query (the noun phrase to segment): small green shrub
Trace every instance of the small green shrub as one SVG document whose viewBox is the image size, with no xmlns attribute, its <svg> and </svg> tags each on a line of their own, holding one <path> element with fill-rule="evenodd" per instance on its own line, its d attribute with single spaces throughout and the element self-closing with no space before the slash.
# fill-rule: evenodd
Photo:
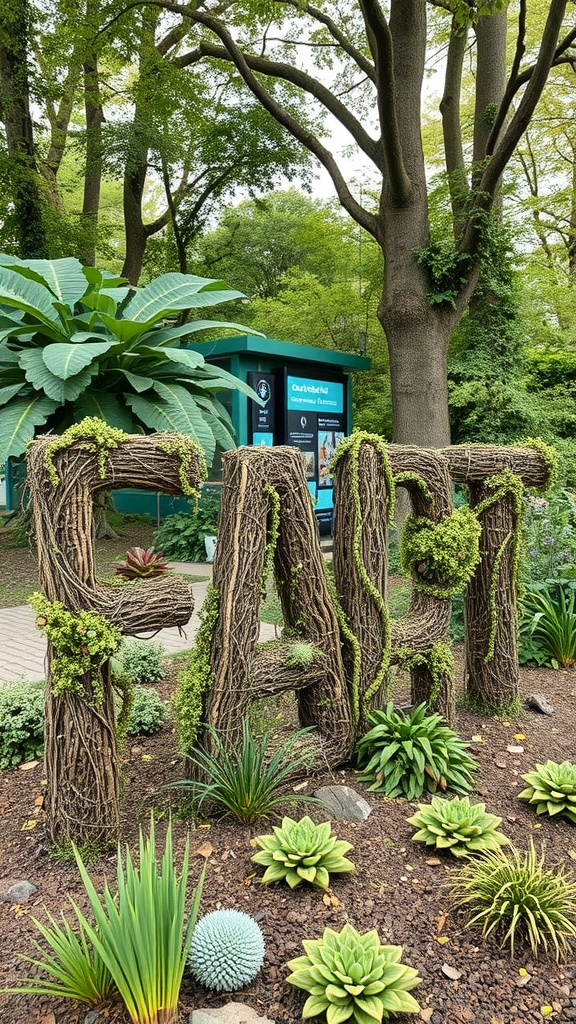
<svg viewBox="0 0 576 1024">
<path fill-rule="evenodd" d="M 330 821 L 317 825 L 306 815 L 298 822 L 285 816 L 280 827 L 274 826 L 272 835 L 260 835 L 252 842 L 261 848 L 252 858 L 253 862 L 267 867 L 261 882 L 266 884 L 286 880 L 292 889 L 304 881 L 325 890 L 329 887 L 330 874 L 345 873 L 354 870 L 354 864 L 343 856 L 353 848 L 348 842 L 337 840 L 332 833 Z"/>
<path fill-rule="evenodd" d="M 297 754 L 295 748 L 309 729 L 299 730 L 293 734 L 268 758 L 269 737 L 254 738 L 248 720 L 244 719 L 242 727 L 242 741 L 236 750 L 228 752 L 217 732 L 213 728 L 208 729 L 214 748 L 214 754 L 200 748 L 188 757 L 194 768 L 209 781 L 185 780 L 177 785 L 190 791 L 191 800 L 199 812 L 205 802 L 213 804 L 226 814 L 230 813 L 240 821 L 247 824 L 274 814 L 280 804 L 299 802 L 317 802 L 313 798 L 287 790 L 288 780 L 299 767 L 310 764 L 310 751 Z"/>
<path fill-rule="evenodd" d="M 133 1024 L 163 1024 L 176 1018 L 181 982 L 197 917 L 205 870 L 195 889 L 189 913 L 186 891 L 188 879 L 189 845 L 187 838 L 181 872 L 178 876 L 174 867 L 171 824 L 168 828 L 164 851 L 159 865 L 156 856 L 154 825 L 152 820 L 149 838 L 145 839 L 140 831 L 139 866 L 134 864 L 128 847 L 124 856 L 119 845 L 117 861 L 117 893 L 113 895 L 107 883 L 102 898 L 98 895 L 77 850 L 75 856 L 94 919 L 92 926 L 75 902 L 71 901 L 79 929 L 78 940 L 65 921 L 63 927 L 51 919 L 48 928 L 35 921 L 47 943 L 47 952 L 40 949 L 41 959 L 25 958 L 51 976 L 51 981 L 37 975 L 12 991 L 70 997 L 93 1006 L 117 988 Z"/>
<path fill-rule="evenodd" d="M 44 745 L 44 682 L 17 682 L 0 684 L 0 771 L 33 759 L 42 757 Z"/>
<path fill-rule="evenodd" d="M 496 849 L 510 841 L 496 829 L 503 819 L 485 811 L 484 803 L 470 804 L 469 797 L 455 797 L 449 801 L 434 795 L 430 805 L 420 804 L 418 812 L 406 820 L 419 829 L 412 837 L 413 841 L 423 843 L 441 850 L 446 849 L 457 858 Z"/>
<path fill-rule="evenodd" d="M 127 734 L 131 736 L 144 734 L 149 735 L 157 733 L 161 728 L 168 715 L 168 709 L 162 700 L 158 691 L 152 688 L 142 688 L 136 687 L 134 691 L 134 697 L 127 728 Z"/>
<path fill-rule="evenodd" d="M 519 655 L 520 661 L 535 660 L 539 664 L 551 664 L 554 668 L 563 667 L 571 667 L 576 664 L 576 580 L 551 580 L 541 583 L 535 583 L 525 588 L 519 631 L 520 636 Z"/>
<path fill-rule="evenodd" d="M 418 1013 L 421 1008 L 409 991 L 421 983 L 416 970 L 401 963 L 402 947 L 382 944 L 375 929 L 361 936 L 348 922 L 339 933 L 326 928 L 321 939 L 302 941 L 306 954 L 287 962 L 292 972 L 287 979 L 288 983 L 310 993 L 301 1012 L 304 1019 L 325 1013 L 328 1024 L 337 1024 L 349 1020 L 358 1024 L 369 1024 L 387 1019 L 395 1013 Z"/>
<path fill-rule="evenodd" d="M 196 510 L 192 509 L 188 512 L 183 512 L 168 516 L 154 535 L 154 541 L 168 559 L 177 561 L 206 562 L 206 551 L 204 541 L 206 535 L 212 536 L 217 533 L 220 504 L 220 497 L 212 491 L 203 489 L 197 504 Z"/>
<path fill-rule="evenodd" d="M 122 670 L 132 683 L 136 685 L 151 684 L 158 682 L 164 678 L 165 673 L 162 663 L 167 654 L 164 645 L 158 641 L 149 641 L 127 638 L 123 643 L 117 656 L 122 665 Z"/>
<path fill-rule="evenodd" d="M 370 720 L 375 725 L 357 744 L 358 763 L 363 769 L 359 777 L 361 781 L 370 782 L 369 790 L 382 792 L 389 797 L 403 796 L 409 800 L 417 799 L 425 789 L 431 792 L 449 789 L 466 794 L 472 787 L 473 775 L 478 763 L 467 752 L 468 744 L 461 740 L 454 731 L 445 725 L 440 714 L 426 715 L 426 705 L 422 704 L 408 713 L 394 710 L 391 701 L 384 710 L 377 709 L 371 713 Z"/>
<path fill-rule="evenodd" d="M 566 761 L 560 764 L 550 760 L 544 765 L 537 765 L 536 770 L 522 776 L 523 780 L 530 785 L 519 794 L 519 798 L 528 800 L 530 804 L 536 805 L 537 814 L 545 814 L 567 818 L 576 825 L 576 764 Z"/>
<path fill-rule="evenodd" d="M 302 641 L 294 641 L 290 646 L 285 657 L 285 664 L 290 667 L 308 668 L 316 660 L 322 656 L 322 652 L 312 644 Z"/>
<path fill-rule="evenodd" d="M 490 851 L 480 858 L 470 861 L 458 871 L 451 885 L 451 894 L 454 905 L 467 907 L 472 915 L 467 925 L 481 924 L 483 937 L 493 935 L 499 939 L 501 947 L 509 945 L 513 956 L 516 939 L 527 940 L 534 954 L 538 955 L 542 946 L 546 951 L 551 944 L 555 950 L 557 959 L 572 952 L 570 942 L 576 935 L 576 885 L 571 874 L 562 867 L 545 868 L 545 853 L 538 857 L 532 841 L 528 853 L 515 849 Z"/>
<path fill-rule="evenodd" d="M 252 917 L 236 909 L 224 909 L 211 912 L 201 919 L 193 933 L 188 963 L 192 974 L 197 981 L 206 988 L 217 991 L 233 992 L 245 987 L 254 979 L 262 965 L 265 950 L 264 937 L 260 927 Z"/>
</svg>

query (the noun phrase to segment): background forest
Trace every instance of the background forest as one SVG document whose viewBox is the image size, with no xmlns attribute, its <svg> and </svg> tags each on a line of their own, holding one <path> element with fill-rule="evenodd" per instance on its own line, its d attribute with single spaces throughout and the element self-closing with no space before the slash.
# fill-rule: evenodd
<svg viewBox="0 0 576 1024">
<path fill-rule="evenodd" d="M 192 5 L 200 24 L 158 5 L 126 7 L 112 0 L 5 1 L 0 12 L 0 116 L 5 130 L 0 141 L 0 251 L 25 258 L 73 256 L 142 284 L 165 271 L 178 270 L 221 279 L 247 295 L 221 314 L 280 339 L 351 351 L 367 351 L 374 368 L 355 382 L 355 424 L 392 437 L 393 419 L 387 352 L 378 310 L 385 270 L 382 247 L 346 201 L 317 197 L 317 156 L 339 184 L 319 149 L 296 141 L 246 85 L 234 64 L 209 43 L 209 3 Z M 570 484 L 576 383 L 576 130 L 573 114 L 574 63 L 570 22 L 565 22 L 567 46 L 509 162 L 483 235 L 475 290 L 467 311 L 454 327 L 447 357 L 451 441 L 506 442 L 537 434 L 559 446 Z M 478 95 L 482 78 L 482 34 L 497 29 L 509 67 L 518 57 L 518 15 L 525 18 L 523 42 L 527 58 L 536 55 L 552 3 L 510 4 L 506 23 L 502 2 L 467 5 L 466 24 L 459 1 L 429 5 L 422 133 L 428 188 L 429 244 L 422 256 L 431 282 L 430 305 L 442 310 L 458 303 L 460 253 L 454 249 L 454 224 L 463 167 L 477 177 Z M 228 27 L 249 48 L 260 33 L 277 64 L 257 69 L 275 103 L 313 138 L 330 144 L 347 173 L 347 187 L 369 219 L 379 209 L 379 181 L 358 151 L 330 140 L 335 115 L 360 144 L 358 123 L 373 124 L 373 114 L 363 82 L 351 77 L 333 41 L 371 75 L 353 16 L 343 36 L 338 5 L 249 4 L 233 4 Z M 446 122 L 447 85 L 460 49 L 458 94 L 461 167 L 451 157 Z M 329 96 L 292 72 L 306 41 L 310 55 L 303 60 Z M 304 14 L 323 27 L 304 41 Z M 482 109 L 484 121 L 495 118 L 497 96 Z M 368 28 L 371 3 L 359 5 Z M 354 118 L 336 106 L 347 99 Z"/>
</svg>

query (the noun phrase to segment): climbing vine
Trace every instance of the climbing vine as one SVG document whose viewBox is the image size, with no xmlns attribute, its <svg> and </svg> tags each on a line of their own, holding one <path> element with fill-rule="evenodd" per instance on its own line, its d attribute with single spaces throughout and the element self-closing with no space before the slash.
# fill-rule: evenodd
<svg viewBox="0 0 576 1024">
<path fill-rule="evenodd" d="M 446 598 L 463 591 L 480 559 L 479 540 L 481 528 L 476 515 L 469 507 L 464 506 L 455 510 L 436 524 L 426 517 L 410 515 L 406 519 L 400 542 L 400 560 L 403 571 L 415 578 L 415 589 L 439 598 Z"/>
<path fill-rule="evenodd" d="M 484 485 L 485 496 L 473 510 L 479 519 L 486 510 L 506 498 L 511 501 L 516 522 L 514 528 L 508 532 L 495 554 L 490 583 L 489 597 L 490 611 L 490 632 L 487 649 L 484 659 L 486 664 L 493 659 L 498 622 L 498 609 L 497 596 L 501 563 L 507 548 L 511 544 L 513 587 L 517 594 L 521 556 L 521 547 L 522 525 L 525 509 L 523 500 L 524 486 L 520 478 L 507 469 L 486 479 Z"/>
<path fill-rule="evenodd" d="M 190 750 L 195 743 L 204 711 L 205 696 L 212 686 L 211 652 L 213 636 L 219 613 L 220 593 L 211 583 L 207 590 L 206 598 L 200 611 L 200 624 L 187 667 L 179 677 L 177 691 L 174 698 L 175 709 L 177 717 L 180 747 L 184 751 Z"/>
<path fill-rule="evenodd" d="M 176 439 L 160 442 L 159 447 L 168 454 L 179 457 L 179 478 L 183 494 L 197 502 L 200 497 L 200 490 L 191 486 L 188 479 L 188 471 L 194 454 L 198 457 L 200 480 L 206 479 L 208 471 L 204 453 L 200 446 L 192 438 L 181 436 Z"/>
<path fill-rule="evenodd" d="M 121 631 L 102 615 L 91 611 L 70 612 L 59 601 L 51 602 L 39 592 L 30 597 L 30 603 L 37 615 L 36 624 L 43 631 L 55 651 L 51 664 L 52 692 L 56 696 L 76 695 L 86 697 L 86 675 L 90 676 L 89 683 L 92 689 L 89 703 L 94 706 L 100 706 L 103 700 L 103 686 L 97 670 L 117 652 L 122 640 Z"/>
<path fill-rule="evenodd" d="M 551 445 L 545 442 L 540 438 L 527 438 L 517 442 L 519 447 L 531 448 L 540 454 L 546 466 L 548 473 L 548 477 L 545 484 L 539 488 L 530 488 L 536 493 L 544 493 L 552 489 L 556 484 L 558 479 L 560 459 L 557 450 Z"/>
<path fill-rule="evenodd" d="M 358 725 L 360 717 L 359 691 L 362 654 L 360 642 L 350 626 L 339 597 L 334 579 L 327 566 L 325 566 L 326 582 L 328 592 L 332 601 L 341 635 L 349 646 L 352 653 L 352 671 L 349 683 L 351 702 L 352 716 L 354 725 Z"/>
<path fill-rule="evenodd" d="M 395 504 L 395 486 L 386 445 L 380 436 L 358 430 L 340 443 L 334 456 L 333 467 L 346 456 L 350 458 L 351 474 L 351 498 L 355 507 L 354 532 L 352 546 L 355 567 L 363 589 L 372 600 L 377 610 L 381 623 L 382 645 L 382 655 L 379 667 L 373 679 L 366 688 L 363 697 L 364 710 L 369 711 L 371 700 L 378 691 L 387 677 L 390 664 L 391 636 L 390 619 L 388 607 L 380 592 L 368 575 L 363 559 L 362 548 L 363 516 L 360 499 L 359 472 L 359 457 L 361 446 L 365 444 L 372 446 L 380 456 L 387 495 L 389 503 L 389 523 L 393 525 Z M 352 695 L 351 693 L 354 722 L 358 723 L 360 711 L 358 687 L 359 683 L 361 651 L 358 658 L 353 646 L 354 654 L 354 667 L 351 681 Z M 353 630 L 346 624 L 350 635 Z M 340 608 L 340 616 L 345 618 Z"/>
<path fill-rule="evenodd" d="M 393 481 L 396 486 L 404 486 L 408 484 L 412 484 L 420 490 L 423 498 L 433 504 L 434 500 L 434 496 L 426 482 L 421 475 L 413 471 L 403 471 L 393 475 Z"/>
<path fill-rule="evenodd" d="M 47 447 L 45 454 L 45 466 L 51 481 L 55 487 L 59 485 L 60 479 L 55 468 L 53 460 L 57 452 L 69 448 L 80 441 L 79 447 L 91 452 L 97 453 L 98 467 L 101 478 L 105 478 L 106 472 L 105 458 L 108 452 L 117 447 L 128 438 L 127 434 L 120 429 L 108 426 L 104 421 L 96 417 L 87 417 L 80 422 L 75 424 L 53 439 Z"/>
<path fill-rule="evenodd" d="M 452 650 L 448 644 L 440 642 L 435 644 L 427 651 L 417 653 L 407 648 L 401 648 L 395 651 L 394 657 L 401 668 L 410 671 L 419 668 L 426 668 L 429 672 L 432 679 L 432 685 L 429 692 L 428 704 L 433 705 L 440 693 L 441 684 L 443 680 L 452 678 L 454 667 L 454 662 Z"/>
<path fill-rule="evenodd" d="M 264 491 L 268 499 L 268 510 L 267 537 L 261 585 L 263 598 L 266 594 L 266 584 L 272 567 L 278 539 L 280 522 L 280 497 L 276 488 L 271 485 L 266 485 Z"/>
</svg>

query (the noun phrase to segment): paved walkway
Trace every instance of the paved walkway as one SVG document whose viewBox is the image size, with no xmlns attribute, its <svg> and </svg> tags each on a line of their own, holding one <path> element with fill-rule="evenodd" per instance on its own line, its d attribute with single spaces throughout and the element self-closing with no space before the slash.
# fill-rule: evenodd
<svg viewBox="0 0 576 1024">
<path fill-rule="evenodd" d="M 40 680 L 45 677 L 46 642 L 44 636 L 35 626 L 35 614 L 28 604 L 11 608 L 0 609 L 0 682 L 12 682 L 25 679 Z M 154 634 L 141 634 L 145 637 L 161 641 L 169 655 L 190 649 L 200 622 L 198 614 L 206 595 L 207 586 L 212 574 L 212 565 L 204 563 L 170 563 L 170 567 L 179 573 L 206 578 L 192 583 L 194 599 L 194 612 L 188 624 L 180 630 L 176 627 L 164 629 Z M 273 626 L 262 624 L 260 640 L 272 639 L 276 634 Z"/>
</svg>

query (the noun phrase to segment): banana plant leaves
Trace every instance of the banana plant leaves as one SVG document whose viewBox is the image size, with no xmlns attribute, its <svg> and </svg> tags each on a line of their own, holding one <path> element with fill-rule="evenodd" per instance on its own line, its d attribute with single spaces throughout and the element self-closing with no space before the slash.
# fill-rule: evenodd
<svg viewBox="0 0 576 1024">
<path fill-rule="evenodd" d="M 174 273 L 164 274 L 140 288 L 131 288 L 120 278 L 94 268 L 85 268 L 74 258 L 23 261 L 0 253 L 0 466 L 11 456 L 20 456 L 39 427 L 59 431 L 90 414 L 132 433 L 168 430 L 187 434 L 200 444 L 210 465 L 217 447 L 234 447 L 232 423 L 217 394 L 224 389 L 237 389 L 253 398 L 257 397 L 247 385 L 216 365 L 206 365 L 202 354 L 183 348 L 189 338 L 208 330 L 230 328 L 246 333 L 249 329 L 239 324 L 204 319 L 206 308 L 243 296 L 221 281 Z M 181 324 L 182 312 L 193 318 L 197 309 L 200 315 Z"/>
</svg>

